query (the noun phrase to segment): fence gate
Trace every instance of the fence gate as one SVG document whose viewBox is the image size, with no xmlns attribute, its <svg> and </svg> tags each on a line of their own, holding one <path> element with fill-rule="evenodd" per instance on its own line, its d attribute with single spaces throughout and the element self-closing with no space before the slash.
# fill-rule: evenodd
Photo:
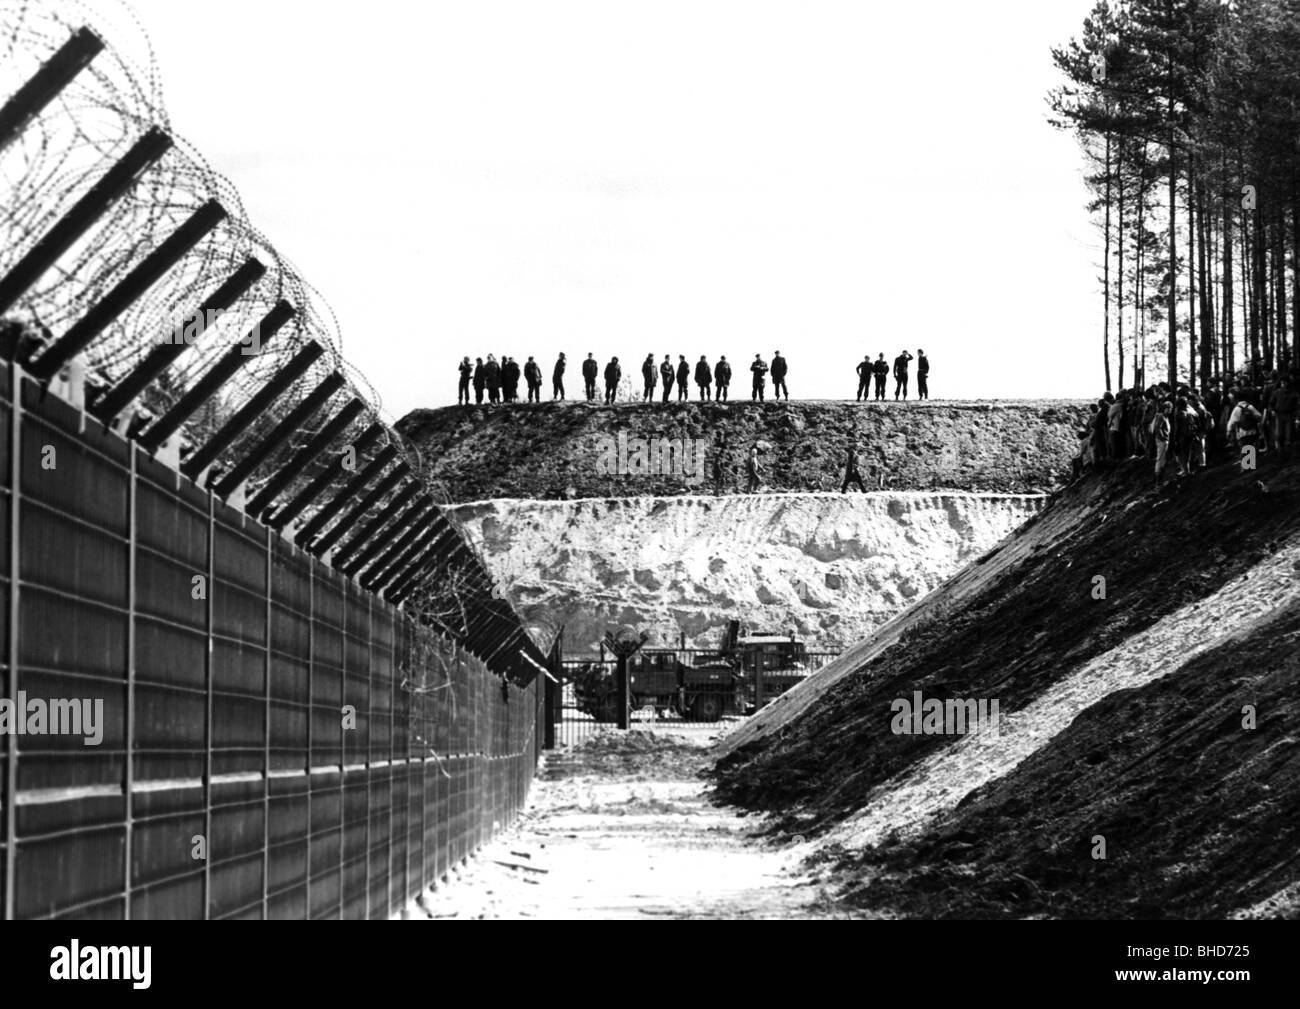
<svg viewBox="0 0 1300 1009">
<path fill-rule="evenodd" d="M 547 748 L 576 745 L 598 732 L 623 728 L 707 737 L 727 730 L 832 660 L 838 652 L 801 650 L 793 661 L 787 651 L 760 644 L 727 651 L 681 647 L 669 648 L 646 646 L 627 660 L 626 677 L 621 676 L 616 658 L 602 650 L 584 655 L 566 654 L 557 648 L 552 655 L 552 680 L 548 681 Z"/>
</svg>

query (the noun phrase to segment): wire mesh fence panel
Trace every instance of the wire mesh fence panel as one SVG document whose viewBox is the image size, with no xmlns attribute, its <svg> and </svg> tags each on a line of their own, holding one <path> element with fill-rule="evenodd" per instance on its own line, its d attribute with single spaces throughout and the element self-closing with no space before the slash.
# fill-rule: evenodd
<svg viewBox="0 0 1300 1009">
<path fill-rule="evenodd" d="M 3 752 L 3 889 L 7 917 L 288 918 L 387 917 L 479 846 L 523 807 L 536 765 L 543 677 L 521 687 L 492 672 L 476 655 L 423 625 L 107 430 L 82 423 L 78 411 L 24 379 L 19 404 L 9 394 L 15 370 L 0 373 L 0 421 L 19 438 L 5 441 L 3 509 L 18 522 L 0 536 L 7 612 L 3 653 L 6 697 L 33 696 L 51 704 L 93 702 L 94 715 L 74 732 L 7 736 Z"/>
</svg>

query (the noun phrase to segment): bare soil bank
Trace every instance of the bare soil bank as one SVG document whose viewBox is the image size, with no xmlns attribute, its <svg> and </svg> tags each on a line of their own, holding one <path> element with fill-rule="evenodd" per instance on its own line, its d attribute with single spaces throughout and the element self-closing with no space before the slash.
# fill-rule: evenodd
<svg viewBox="0 0 1300 1009">
<path fill-rule="evenodd" d="M 814 679 L 733 736 L 716 771 L 720 795 L 745 807 L 772 812 L 776 830 L 831 839 L 822 850 L 849 901 L 876 912 L 931 916 L 1217 917 L 1235 913 L 1295 916 L 1300 872 L 1300 658 L 1300 609 L 1294 594 L 1300 530 L 1300 467 L 1265 463 L 1256 473 L 1225 464 L 1160 492 L 1152 490 L 1149 465 L 1135 462 L 1075 485 L 1006 542 Z M 1081 672 L 1080 689 L 1102 678 L 1118 687 L 1033 743 L 1028 757 L 982 777 L 960 758 L 969 738 L 891 733 L 891 701 L 899 697 L 996 698 L 1011 725 Z M 925 818 L 889 799 L 928 775 Z M 895 823 L 863 824 L 869 807 L 896 809 Z M 1106 598 L 1094 599 L 1095 576 L 1105 577 Z M 1106 840 L 1106 858 L 1096 858 L 1098 836 Z M 1254 711 L 1255 728 L 1244 726 L 1247 705 Z"/>
<path fill-rule="evenodd" d="M 952 489 L 1009 493 L 1041 493 L 1059 486 L 1077 449 L 1075 431 L 1086 419 L 1086 404 L 1060 401 L 884 403 L 811 401 L 736 403 L 615 404 L 555 403 L 457 407 L 413 411 L 398 422 L 397 429 L 419 449 L 430 484 L 444 501 L 463 502 L 500 498 L 597 498 L 713 492 L 713 458 L 722 452 L 725 471 L 721 492 L 733 493 L 745 490 L 745 461 L 751 444 L 763 442 L 763 490 L 797 492 L 840 489 L 848 442 L 856 440 L 864 480 L 887 477 L 890 490 Z M 691 439 L 706 451 L 703 483 L 673 473 L 640 475 L 601 473 L 600 458 L 621 431 L 631 438 Z"/>
</svg>

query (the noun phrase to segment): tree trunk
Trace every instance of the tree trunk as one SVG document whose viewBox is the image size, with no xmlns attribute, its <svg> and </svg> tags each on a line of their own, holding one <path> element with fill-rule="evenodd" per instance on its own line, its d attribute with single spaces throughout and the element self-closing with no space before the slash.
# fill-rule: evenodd
<svg viewBox="0 0 1300 1009">
<path fill-rule="evenodd" d="M 1198 275 L 1199 302 L 1193 309 L 1199 309 L 1201 329 L 1200 336 L 1200 383 L 1203 389 L 1208 387 L 1213 372 L 1212 363 L 1214 340 L 1212 321 L 1213 317 L 1210 301 L 1210 290 L 1207 274 L 1208 263 L 1206 245 L 1208 229 L 1205 220 L 1204 184 L 1198 180 L 1195 186 L 1193 202 L 1196 207 L 1195 223 L 1192 230 L 1197 236 L 1195 260 L 1193 266 Z"/>
<path fill-rule="evenodd" d="M 1177 174 L 1175 162 L 1175 142 L 1173 112 L 1173 101 L 1171 95 L 1168 109 L 1170 120 L 1169 153 L 1169 189 L 1168 196 L 1169 218 L 1169 265 L 1170 279 L 1168 305 L 1168 381 L 1171 388 L 1177 386 L 1177 278 L 1178 274 L 1177 263 L 1176 228 L 1177 216 L 1176 193 Z"/>
<path fill-rule="evenodd" d="M 1111 133 L 1107 129 L 1105 145 L 1105 168 L 1106 178 L 1104 202 L 1105 206 L 1104 239 L 1104 288 L 1103 357 L 1105 377 L 1105 387 L 1108 392 L 1112 389 L 1109 343 L 1110 311 L 1110 241 L 1111 219 Z"/>
<path fill-rule="evenodd" d="M 1123 171 L 1124 157 L 1123 144 L 1121 140 L 1117 158 L 1117 208 L 1118 212 L 1117 243 L 1118 250 L 1117 263 L 1117 295 L 1116 316 L 1117 320 L 1118 382 L 1122 386 L 1124 382 L 1124 236 L 1125 226 L 1124 178 Z"/>
<path fill-rule="evenodd" d="M 1189 156 L 1187 171 L 1188 254 L 1188 267 L 1189 285 L 1188 298 L 1189 320 L 1189 386 L 1195 387 L 1197 383 L 1197 356 L 1199 348 L 1197 342 L 1197 320 L 1196 297 L 1197 293 L 1196 262 L 1196 252 L 1198 245 L 1196 238 L 1196 222 L 1193 197 L 1194 160 Z"/>
<path fill-rule="evenodd" d="M 1231 189 L 1225 189 L 1223 201 L 1223 293 L 1222 297 L 1223 315 L 1224 353 L 1223 357 L 1225 378 L 1229 380 L 1235 373 L 1234 348 L 1233 274 L 1233 231 L 1232 206 L 1233 195 Z"/>
</svg>

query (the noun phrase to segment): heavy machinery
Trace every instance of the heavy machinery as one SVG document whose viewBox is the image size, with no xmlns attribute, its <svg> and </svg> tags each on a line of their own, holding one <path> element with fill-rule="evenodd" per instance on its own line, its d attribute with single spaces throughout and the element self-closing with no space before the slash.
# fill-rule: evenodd
<svg viewBox="0 0 1300 1009">
<path fill-rule="evenodd" d="M 665 649 L 642 649 L 628 659 L 630 708 L 654 707 L 657 716 L 669 711 L 689 720 L 715 722 L 727 714 L 744 714 L 758 709 L 809 675 L 805 645 L 792 635 L 763 632 L 742 634 L 739 620 L 731 620 L 719 651 L 694 652 Z M 585 663 L 574 675 L 574 695 L 579 707 L 600 721 L 617 721 L 619 703 L 612 666 L 606 663 Z"/>
</svg>

